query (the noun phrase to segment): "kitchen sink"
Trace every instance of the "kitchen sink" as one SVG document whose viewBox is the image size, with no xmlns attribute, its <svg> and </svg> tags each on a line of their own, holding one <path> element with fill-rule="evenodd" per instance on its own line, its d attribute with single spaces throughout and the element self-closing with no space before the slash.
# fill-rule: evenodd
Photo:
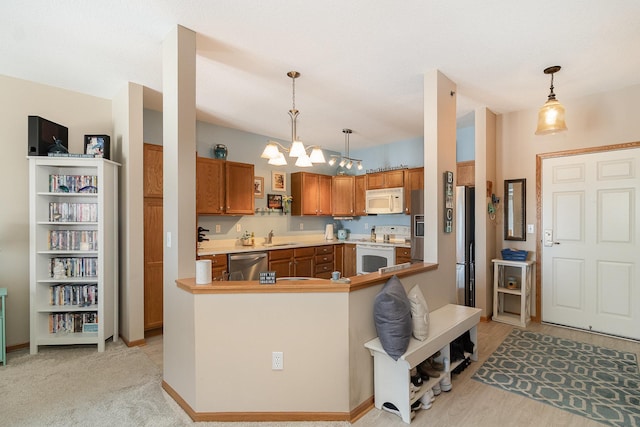
<svg viewBox="0 0 640 427">
<path fill-rule="evenodd" d="M 282 243 L 265 243 L 262 245 L 268 247 L 287 246 L 292 245 L 296 245 L 299 243 L 295 242 L 284 242 Z"/>
</svg>

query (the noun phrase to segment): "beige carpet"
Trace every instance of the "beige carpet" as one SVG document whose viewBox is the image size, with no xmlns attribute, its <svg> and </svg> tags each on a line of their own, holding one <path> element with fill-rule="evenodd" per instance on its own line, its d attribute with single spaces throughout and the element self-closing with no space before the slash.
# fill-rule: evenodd
<svg viewBox="0 0 640 427">
<path fill-rule="evenodd" d="M 161 387 L 161 370 L 139 347 L 128 348 L 121 342 L 115 343 L 108 342 L 106 352 L 98 353 L 95 346 L 53 347 L 42 347 L 37 355 L 30 355 L 27 350 L 10 353 L 7 366 L 0 366 L 0 426 L 97 426 L 178 426 L 193 425 L 211 427 L 225 426 L 242 427 L 258 426 L 263 427 L 345 427 L 351 425 L 345 422 L 237 423 L 193 422 Z"/>
<path fill-rule="evenodd" d="M 161 372 L 139 348 L 127 348 L 121 343 L 107 343 L 107 350 L 101 354 L 97 352 L 95 346 L 79 347 L 43 347 L 37 355 L 29 355 L 27 350 L 11 354 L 6 367 L 0 368 L 0 425 L 5 426 L 152 426 L 175 426 L 191 424 L 187 416 L 173 410 L 160 386 Z"/>
</svg>

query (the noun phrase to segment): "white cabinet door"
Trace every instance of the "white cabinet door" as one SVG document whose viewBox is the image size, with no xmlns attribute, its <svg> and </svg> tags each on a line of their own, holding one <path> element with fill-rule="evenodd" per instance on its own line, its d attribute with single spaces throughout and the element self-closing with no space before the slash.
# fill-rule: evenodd
<svg viewBox="0 0 640 427">
<path fill-rule="evenodd" d="M 542 321 L 632 338 L 640 339 L 640 232 L 640 149 L 629 149 L 546 159 L 542 163 Z"/>
</svg>

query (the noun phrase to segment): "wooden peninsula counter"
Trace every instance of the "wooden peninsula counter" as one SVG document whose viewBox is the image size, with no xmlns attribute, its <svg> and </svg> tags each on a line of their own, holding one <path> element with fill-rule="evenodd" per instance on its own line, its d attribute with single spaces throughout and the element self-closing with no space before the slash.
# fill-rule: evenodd
<svg viewBox="0 0 640 427">
<path fill-rule="evenodd" d="M 451 302 L 446 292 L 442 292 L 433 276 L 438 264 L 418 263 L 405 269 L 384 274 L 374 273 L 351 277 L 351 283 L 338 283 L 323 279 L 277 281 L 274 285 L 261 285 L 257 281 L 215 282 L 205 285 L 196 285 L 194 277 L 176 280 L 180 310 L 180 318 L 170 319 L 177 311 L 170 311 L 165 320 L 165 328 L 180 328 L 180 350 L 166 348 L 163 387 L 195 421 L 354 421 L 373 407 L 373 359 L 364 344 L 377 336 L 373 319 L 373 301 L 382 286 L 394 273 L 400 278 L 407 290 L 419 283 L 431 309 L 435 309 Z M 283 352 L 283 370 L 272 370 L 272 352 Z"/>
</svg>

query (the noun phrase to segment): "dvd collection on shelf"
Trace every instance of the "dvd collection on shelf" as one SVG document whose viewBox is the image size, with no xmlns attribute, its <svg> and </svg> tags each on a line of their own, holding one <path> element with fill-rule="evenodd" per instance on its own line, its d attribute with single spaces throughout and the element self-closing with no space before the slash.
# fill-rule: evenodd
<svg viewBox="0 0 640 427">
<path fill-rule="evenodd" d="M 73 251 L 81 250 L 86 251 L 95 251 L 98 249 L 97 230 L 49 230 L 48 239 L 48 250 Z"/>
<path fill-rule="evenodd" d="M 75 175 L 49 174 L 49 191 L 52 192 L 79 193 L 97 193 L 98 180 L 96 175 Z"/>
<path fill-rule="evenodd" d="M 49 315 L 49 333 L 62 333 L 60 332 L 74 333 L 87 332 L 87 327 L 89 324 L 94 325 L 98 324 L 98 312 L 90 312 L 78 313 L 68 312 L 66 313 L 57 313 Z"/>
<path fill-rule="evenodd" d="M 50 287 L 50 295 L 49 303 L 53 306 L 63 306 L 76 305 L 85 307 L 98 304 L 98 286 L 95 284 L 58 284 Z"/>
<path fill-rule="evenodd" d="M 49 220 L 52 222 L 98 222 L 97 203 L 81 203 L 59 202 L 49 202 Z"/>
<path fill-rule="evenodd" d="M 117 209 L 118 169 L 120 165 L 111 161 L 83 155 L 51 156 L 29 156 L 29 182 L 30 250 L 30 353 L 37 354 L 39 346 L 95 344 L 99 352 L 105 351 L 105 343 L 111 337 L 115 342 L 118 336 L 117 301 L 118 272 L 117 235 L 118 226 Z"/>
<path fill-rule="evenodd" d="M 95 257 L 54 257 L 50 259 L 50 266 L 49 273 L 51 278 L 55 279 L 78 278 L 97 278 L 97 269 L 98 259 Z"/>
</svg>

